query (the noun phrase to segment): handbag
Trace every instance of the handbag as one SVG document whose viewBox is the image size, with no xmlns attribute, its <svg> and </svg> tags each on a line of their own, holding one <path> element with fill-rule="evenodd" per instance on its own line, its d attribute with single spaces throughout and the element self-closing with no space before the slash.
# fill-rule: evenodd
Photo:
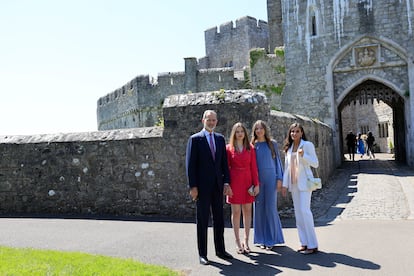
<svg viewBox="0 0 414 276">
<path fill-rule="evenodd" d="M 305 172 L 307 176 L 307 186 L 308 190 L 313 191 L 323 188 L 322 187 L 321 177 L 320 179 L 319 176 L 317 169 L 315 169 L 317 177 L 314 177 L 313 174 L 311 175 L 308 174 L 308 170 L 305 169 Z M 297 163 L 299 159 L 299 156 L 297 156 Z M 298 163 L 298 167 L 299 165 L 299 163 Z"/>
<path fill-rule="evenodd" d="M 252 185 L 251 186 L 248 190 L 248 193 L 252 196 L 254 196 L 254 187 L 256 186 Z"/>
<path fill-rule="evenodd" d="M 312 191 L 323 188 L 322 187 L 322 185 L 321 178 L 317 177 L 318 178 L 312 177 L 308 177 L 307 180 L 307 185 L 309 190 Z"/>
</svg>

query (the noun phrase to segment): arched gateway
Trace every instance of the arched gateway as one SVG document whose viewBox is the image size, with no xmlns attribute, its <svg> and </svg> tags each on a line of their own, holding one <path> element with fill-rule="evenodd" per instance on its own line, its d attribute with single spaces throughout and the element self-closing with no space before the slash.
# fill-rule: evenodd
<svg viewBox="0 0 414 276">
<path fill-rule="evenodd" d="M 404 98 L 389 87 L 377 81 L 371 80 L 367 80 L 352 89 L 338 106 L 339 122 L 339 128 L 343 130 L 340 133 L 342 137 L 341 141 L 344 141 L 344 128 L 342 112 L 348 105 L 359 105 L 361 110 L 366 106 L 375 102 L 380 103 L 380 100 L 392 109 L 391 126 L 394 130 L 390 133 L 394 134 L 390 139 L 390 144 L 394 153 L 396 162 L 397 161 L 406 163 L 406 145 L 405 141 L 406 129 L 404 105 Z M 381 133 L 385 132 L 388 133 L 388 129 L 381 129 L 382 125 L 377 122 L 372 122 L 365 125 L 374 125 L 377 130 L 373 133 L 378 136 L 377 141 L 382 138 Z M 361 133 L 367 133 L 367 131 L 361 131 Z M 374 112 L 377 110 L 368 110 Z M 385 127 L 388 127 L 388 121 Z M 361 112 L 363 117 L 366 113 L 365 114 Z M 355 117 L 359 117 L 357 113 Z M 384 114 L 380 114 L 380 116 L 384 116 Z M 365 120 L 368 118 L 364 118 L 361 120 Z M 366 129 L 370 131 L 374 129 Z M 381 151 L 385 151 L 383 147 Z M 357 108 L 352 110 L 357 110 Z"/>
<path fill-rule="evenodd" d="M 342 128 L 343 127 L 342 112 L 347 105 L 359 105 L 362 107 L 370 103 L 382 101 L 392 109 L 392 114 L 393 136 L 395 159 L 401 162 L 405 162 L 412 159 L 410 156 L 410 145 L 413 141 L 409 134 L 410 128 L 410 108 L 409 93 L 410 89 L 409 70 L 409 64 L 406 52 L 396 44 L 388 40 L 373 37 L 363 36 L 343 47 L 331 60 L 328 67 L 328 86 L 332 96 L 332 112 L 335 116 L 335 120 L 337 128 L 336 143 L 337 152 L 336 156 L 340 157 L 343 156 L 343 142 L 344 140 Z"/>
<path fill-rule="evenodd" d="M 410 0 L 393 1 L 392 6 L 389 0 L 361 1 L 344 0 L 324 1 L 267 0 L 273 3 L 272 7 L 280 7 L 282 12 L 286 68 L 286 83 L 282 95 L 281 105 L 283 111 L 300 114 L 320 120 L 332 127 L 335 152 L 335 164 L 339 165 L 343 160 L 343 134 L 341 113 L 349 103 L 369 102 L 369 98 L 374 103 L 378 100 L 383 104 L 389 106 L 392 119 L 388 124 L 393 127 L 392 139 L 396 160 L 407 162 L 410 166 L 414 166 L 414 96 L 414 12 Z M 277 16 L 275 9 L 269 9 L 271 18 Z M 367 128 L 358 128 L 359 131 Z M 282 5 L 276 5 L 275 1 Z M 365 108 L 363 103 L 361 110 Z"/>
</svg>

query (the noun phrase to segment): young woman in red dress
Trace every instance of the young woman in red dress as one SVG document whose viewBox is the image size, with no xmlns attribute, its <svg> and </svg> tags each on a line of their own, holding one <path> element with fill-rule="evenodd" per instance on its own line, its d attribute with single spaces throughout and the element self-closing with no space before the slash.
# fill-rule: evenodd
<svg viewBox="0 0 414 276">
<path fill-rule="evenodd" d="M 252 217 L 252 204 L 255 200 L 255 196 L 259 193 L 259 187 L 258 172 L 256 162 L 256 156 L 254 147 L 250 144 L 246 127 L 242 123 L 238 122 L 233 127 L 231 132 L 229 144 L 226 146 L 227 156 L 230 173 L 230 185 L 233 192 L 233 196 L 227 196 L 227 203 L 231 204 L 232 216 L 232 224 L 235 236 L 237 254 L 250 253 L 249 243 L 249 239 Z M 241 214 L 243 214 L 244 236 L 244 242 L 240 243 L 240 237 L 239 233 L 240 227 L 240 220 Z M 254 185 L 253 189 L 249 189 Z"/>
</svg>

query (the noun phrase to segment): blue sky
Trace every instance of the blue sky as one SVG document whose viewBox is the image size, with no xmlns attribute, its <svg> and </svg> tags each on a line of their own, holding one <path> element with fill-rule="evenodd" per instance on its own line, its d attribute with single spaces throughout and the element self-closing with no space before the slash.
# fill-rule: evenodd
<svg viewBox="0 0 414 276">
<path fill-rule="evenodd" d="M 184 57 L 205 57 L 204 36 L 205 30 L 247 15 L 267 21 L 266 0 L 150 0 L 0 0 L 0 135 L 24 135 L 50 133 L 95 131 L 97 127 L 96 114 L 97 100 L 120 87 L 138 75 L 146 75 L 157 76 L 158 73 L 184 71 Z"/>
</svg>

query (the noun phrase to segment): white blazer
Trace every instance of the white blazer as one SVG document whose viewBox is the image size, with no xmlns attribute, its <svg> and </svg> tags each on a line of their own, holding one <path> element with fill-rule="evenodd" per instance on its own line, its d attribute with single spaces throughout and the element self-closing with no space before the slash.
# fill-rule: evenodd
<svg viewBox="0 0 414 276">
<path fill-rule="evenodd" d="M 301 148 L 303 149 L 304 153 L 303 157 L 298 157 L 299 163 L 297 181 L 299 191 L 309 191 L 307 184 L 307 176 L 314 176 L 310 167 L 316 168 L 319 166 L 318 159 L 316 153 L 315 148 L 312 142 L 308 141 L 301 140 L 298 149 Z M 285 167 L 283 181 L 283 187 L 288 188 L 290 192 L 292 187 L 291 178 L 291 158 L 292 154 L 297 154 L 297 152 L 292 153 L 293 145 L 286 151 L 285 160 Z"/>
</svg>

